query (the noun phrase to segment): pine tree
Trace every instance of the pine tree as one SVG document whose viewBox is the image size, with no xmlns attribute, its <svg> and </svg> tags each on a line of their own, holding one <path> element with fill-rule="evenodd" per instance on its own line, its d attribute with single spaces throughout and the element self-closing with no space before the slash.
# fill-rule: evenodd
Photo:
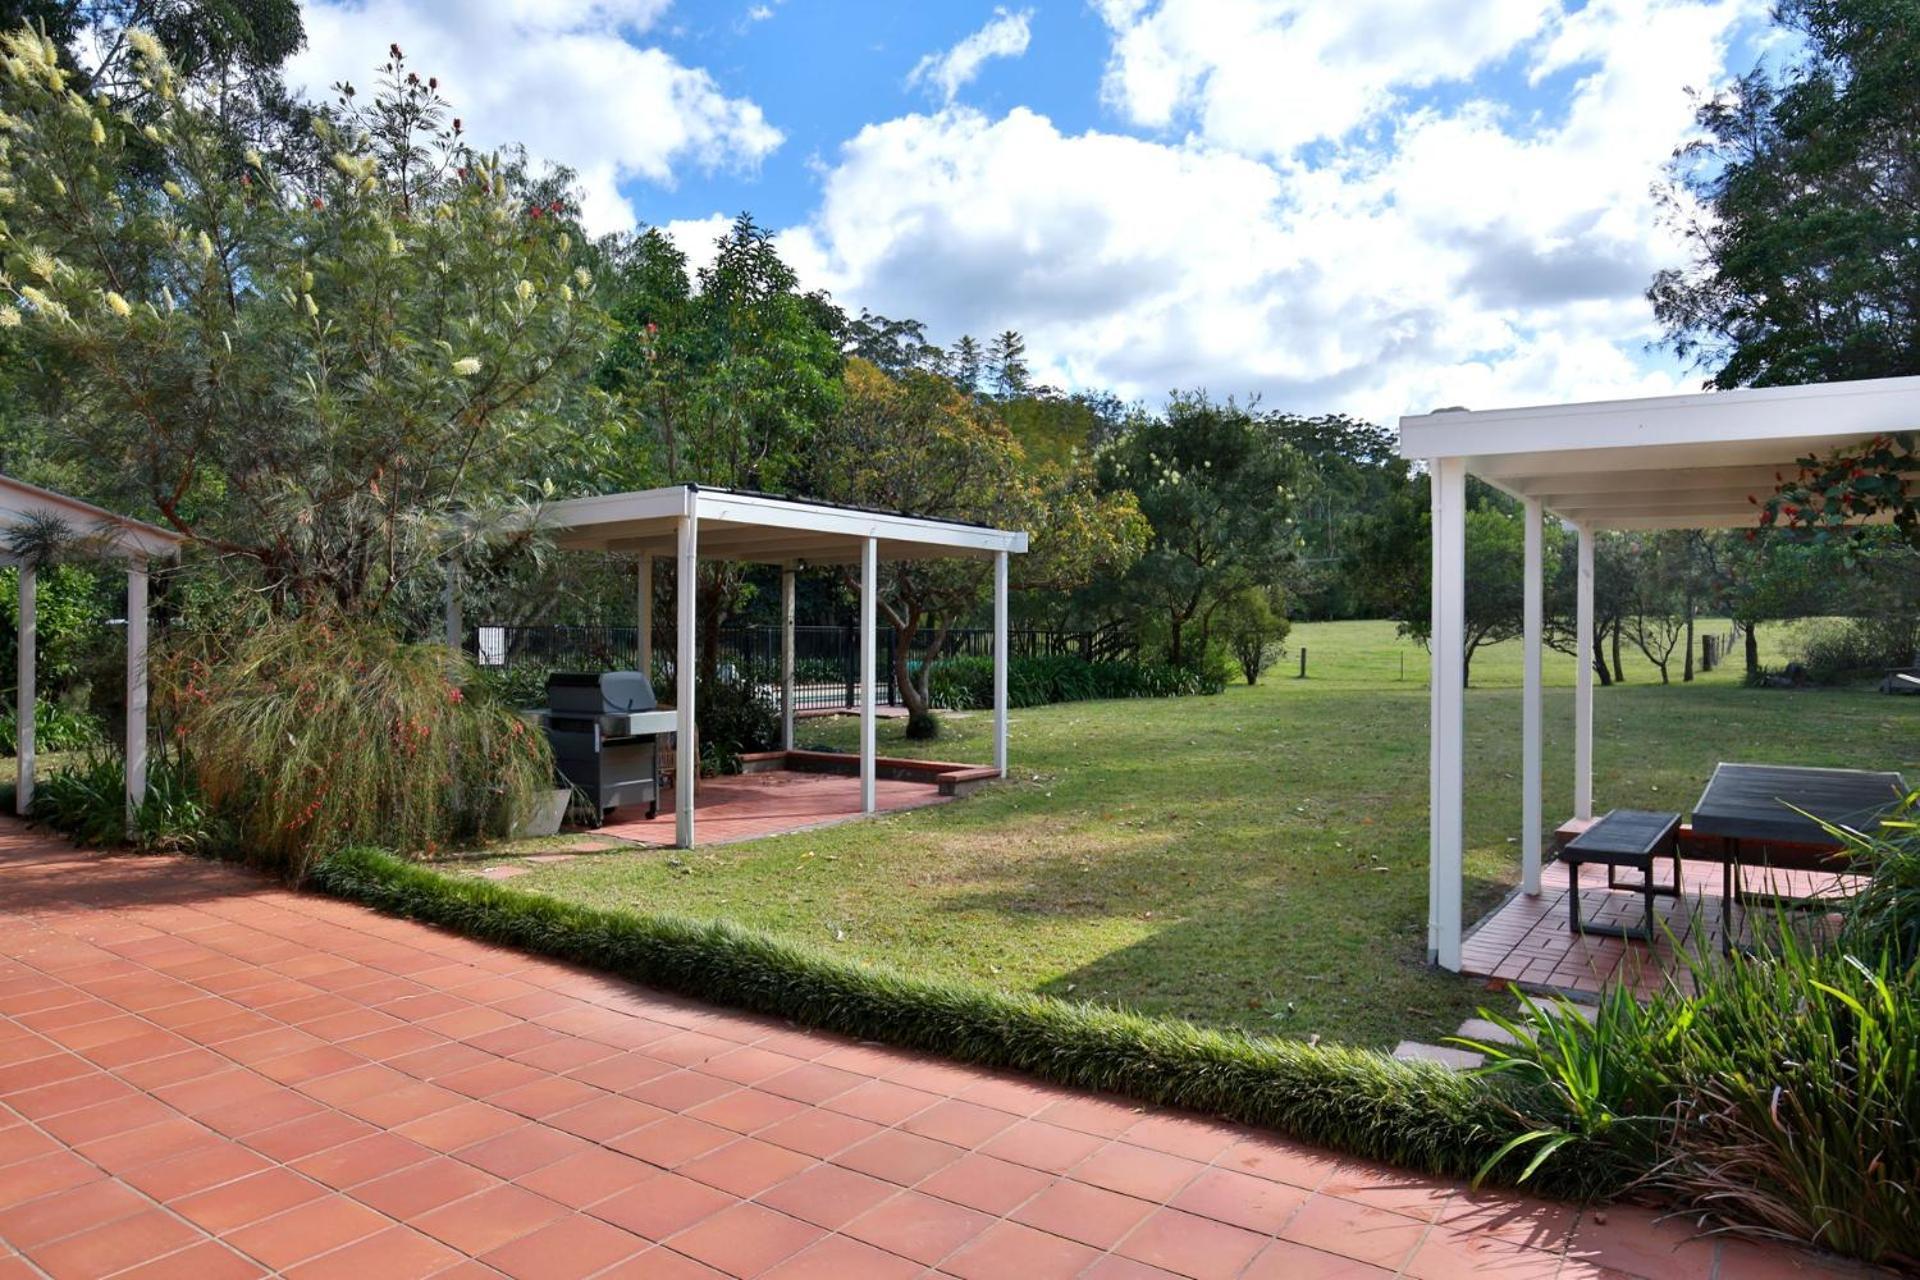
<svg viewBox="0 0 1920 1280">
<path fill-rule="evenodd" d="M 979 394 L 983 372 L 983 356 L 979 343 L 970 335 L 963 335 L 953 346 L 950 353 L 951 376 L 956 385 L 969 394 Z"/>
<path fill-rule="evenodd" d="M 994 393 L 1001 399 L 1010 399 L 1026 393 L 1029 383 L 1029 372 L 1025 357 L 1025 339 L 1016 331 L 1009 329 L 996 337 L 989 348 L 987 357 L 991 368 Z"/>
</svg>

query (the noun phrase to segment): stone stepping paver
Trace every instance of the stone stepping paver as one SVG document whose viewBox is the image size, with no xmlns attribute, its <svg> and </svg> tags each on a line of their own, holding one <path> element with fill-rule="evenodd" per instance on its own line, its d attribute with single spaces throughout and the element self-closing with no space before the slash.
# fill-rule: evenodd
<svg viewBox="0 0 1920 1280">
<path fill-rule="evenodd" d="M 1374 1166 L 1254 1130 L 1056 1087 L 705 1005 L 273 884 L 237 867 L 186 858 L 90 854 L 0 818 L 0 1276 L 373 1277 L 430 1275 L 905 1278 L 1410 1276 L 1678 1277 L 1859 1276 L 1858 1269 L 1786 1250 L 1705 1239 L 1632 1207 L 1597 1214 Z"/>
</svg>

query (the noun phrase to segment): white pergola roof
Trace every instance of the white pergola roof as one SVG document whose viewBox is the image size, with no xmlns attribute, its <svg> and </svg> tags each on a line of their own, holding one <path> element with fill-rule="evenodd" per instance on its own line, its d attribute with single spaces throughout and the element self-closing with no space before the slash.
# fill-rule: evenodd
<svg viewBox="0 0 1920 1280">
<path fill-rule="evenodd" d="M 147 776 L 147 715 L 148 561 L 175 557 L 186 539 L 176 532 L 114 513 L 80 500 L 0 475 L 0 536 L 31 521 L 53 518 L 103 551 L 125 559 L 127 575 L 126 753 L 125 796 L 129 824 L 145 795 Z M 37 568 L 13 554 L 0 541 L 0 564 L 17 567 L 17 658 L 15 695 L 16 751 L 16 811 L 24 817 L 30 812 L 36 772 L 33 707 L 36 701 L 37 626 Z"/>
<path fill-rule="evenodd" d="M 534 521 L 559 547 L 628 556 L 638 561 L 637 626 L 641 667 L 652 670 L 652 571 L 656 557 L 675 561 L 676 649 L 673 668 L 676 751 L 696 742 L 698 562 L 705 558 L 781 565 L 781 745 L 791 751 L 794 741 L 795 571 L 816 565 L 858 565 L 860 760 L 861 811 L 877 811 L 875 709 L 878 566 L 886 560 L 965 558 L 992 562 L 994 626 L 993 664 L 994 766 L 1005 777 L 1008 751 L 1008 601 L 1010 556 L 1028 551 L 1028 533 L 889 512 L 686 484 L 664 488 L 567 500 L 546 506 Z M 675 769 L 676 844 L 691 848 L 695 841 L 694 768 Z M 456 576 L 450 574 L 447 597 L 447 643 L 457 650 L 463 641 Z"/>
<path fill-rule="evenodd" d="M 1524 518 L 1522 752 L 1522 892 L 1539 895 L 1545 826 L 1542 792 L 1542 650 L 1544 631 L 1544 520 L 1551 514 L 1577 528 L 1574 652 L 1591 653 L 1594 641 L 1594 546 L 1598 530 L 1758 527 L 1759 506 L 1804 456 L 1819 456 L 1882 434 L 1920 429 L 1920 376 L 1488 411 L 1445 410 L 1401 419 L 1400 454 L 1428 462 L 1433 561 L 1430 701 L 1429 952 L 1438 965 L 1461 969 L 1465 783 L 1464 686 L 1467 565 L 1465 550 L 1466 476 L 1474 474 L 1522 500 Z M 1574 664 L 1573 817 L 1593 817 L 1593 684 L 1591 663 Z"/>
<path fill-rule="evenodd" d="M 678 522 L 698 510 L 700 558 L 767 563 L 858 564 L 867 538 L 877 539 L 880 560 L 955 557 L 990 560 L 999 552 L 1025 553 L 1029 546 L 1026 532 L 690 484 L 556 502 L 543 509 L 538 522 L 562 548 L 665 557 L 675 555 Z"/>
<path fill-rule="evenodd" d="M 133 559 L 172 558 L 186 540 L 179 533 L 106 510 L 83 501 L 0 474 L 0 535 L 33 519 L 56 518 L 66 525 L 78 536 L 94 540 L 110 550 Z M 0 544 L 0 563 L 13 564 L 14 558 Z"/>
<path fill-rule="evenodd" d="M 1550 513 L 1576 525 L 1605 529 L 1709 528 L 1754 525 L 1758 514 L 1751 497 L 1763 502 L 1776 486 L 1775 474 L 1791 477 L 1803 456 L 1824 454 L 1882 433 L 1920 429 L 1920 377 L 1894 378 L 1480 411 L 1445 410 L 1401 418 L 1400 453 L 1414 459 L 1463 458 L 1467 471 L 1519 498 L 1537 498 Z"/>
</svg>

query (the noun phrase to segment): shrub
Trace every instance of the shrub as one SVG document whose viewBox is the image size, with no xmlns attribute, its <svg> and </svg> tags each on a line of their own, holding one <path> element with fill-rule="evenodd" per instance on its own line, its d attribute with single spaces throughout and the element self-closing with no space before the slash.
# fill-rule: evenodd
<svg viewBox="0 0 1920 1280">
<path fill-rule="evenodd" d="M 1796 630 L 1793 654 L 1814 684 L 1834 684 L 1881 674 L 1887 668 L 1908 666 L 1920 650 L 1920 615 L 1890 612 L 1849 619 L 1824 619 L 1806 622 Z"/>
<path fill-rule="evenodd" d="M 552 781 L 552 761 L 544 738 L 475 680 L 467 660 L 438 644 L 406 643 L 377 623 L 306 617 L 268 623 L 221 650 L 174 656 L 160 682 L 183 742 L 191 743 L 194 776 L 213 807 L 231 820 L 244 853 L 298 882 L 316 856 L 345 844 L 377 839 L 409 852 L 430 852 L 457 842 L 504 834 Z"/>
<path fill-rule="evenodd" d="M 775 701 L 755 686 L 718 675 L 700 680 L 696 693 L 695 710 L 703 773 L 738 773 L 743 754 L 773 749 L 780 741 L 780 715 Z"/>
<path fill-rule="evenodd" d="M 206 803 L 188 769 L 172 757 L 155 761 L 149 767 L 146 795 L 129 825 L 126 812 L 124 759 L 115 752 L 95 748 L 82 758 L 37 779 L 30 816 L 86 844 L 109 846 L 125 844 L 148 851 L 205 852 L 219 850 L 228 843 L 225 829 Z"/>
<path fill-rule="evenodd" d="M 866 1039 L 937 1052 L 965 1062 L 1018 1070 L 1071 1086 L 1098 1089 L 1258 1125 L 1351 1153 L 1445 1176 L 1474 1173 L 1514 1130 L 1520 1092 L 1505 1081 L 1461 1075 L 1436 1064 L 1400 1062 L 1381 1052 L 1254 1036 L 1035 995 L 1014 994 L 862 964 L 721 923 L 582 905 L 412 865 L 376 850 L 353 848 L 335 854 L 316 866 L 313 883 L 327 892 L 480 938 L 587 965 L 650 985 Z M 1608 1192 L 1603 1167 L 1575 1142 L 1537 1174 L 1534 1181 L 1571 1196 Z"/>
<path fill-rule="evenodd" d="M 1009 704 L 1015 708 L 1078 700 L 1178 696 L 1219 693 L 1224 686 L 1224 677 L 1168 664 L 1133 660 L 1089 660 L 1073 655 L 1014 658 L 1009 664 Z M 985 709 L 992 707 L 993 673 L 991 657 L 959 657 L 941 660 L 930 675 L 929 692 L 934 706 L 948 710 Z"/>
<path fill-rule="evenodd" d="M 1546 1149 L 1568 1132 L 1585 1141 L 1586 1158 L 1637 1175 L 1638 1186 L 1685 1210 L 1716 1218 L 1733 1232 L 1801 1241 L 1874 1262 L 1910 1267 L 1920 1262 L 1920 1147 L 1912 1128 L 1920 1107 L 1920 975 L 1888 954 L 1873 964 L 1845 950 L 1813 951 L 1782 920 L 1769 956 L 1692 960 L 1693 993 L 1670 987 L 1642 1007 L 1623 993 L 1601 1005 L 1593 1026 L 1563 1034 L 1536 1030 L 1544 1023 L 1572 1027 L 1572 1016 L 1543 1019 L 1535 1006 L 1516 1048 L 1484 1044 L 1493 1071 L 1530 1080 L 1547 1100 L 1529 1134 L 1513 1140 L 1503 1159 L 1519 1161 L 1527 1148 Z"/>
<path fill-rule="evenodd" d="M 1292 624 L 1285 615 L 1279 588 L 1250 588 L 1230 598 L 1221 611 L 1218 620 L 1218 633 L 1236 661 L 1248 685 L 1255 685 L 1270 662 L 1285 655 L 1284 643 Z"/>
<path fill-rule="evenodd" d="M 34 708 L 34 737 L 37 752 L 58 752 L 81 751 L 96 747 L 103 743 L 105 735 L 103 726 L 98 718 L 87 712 L 39 700 Z M 17 729 L 16 708 L 10 705 L 0 712 L 0 754 L 11 756 L 17 754 Z"/>
</svg>

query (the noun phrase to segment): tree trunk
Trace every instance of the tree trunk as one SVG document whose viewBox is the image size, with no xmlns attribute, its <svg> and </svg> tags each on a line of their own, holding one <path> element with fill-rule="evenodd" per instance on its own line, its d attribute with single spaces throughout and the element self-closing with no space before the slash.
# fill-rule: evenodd
<svg viewBox="0 0 1920 1280">
<path fill-rule="evenodd" d="M 1744 645 L 1745 671 L 1748 677 L 1756 677 L 1760 670 L 1758 657 L 1757 638 L 1757 624 L 1749 621 L 1744 628 Z"/>
<path fill-rule="evenodd" d="M 1683 672 L 1683 683 L 1693 682 L 1695 675 L 1694 655 L 1695 623 L 1692 602 L 1689 598 L 1686 607 L 1686 616 L 1685 639 L 1686 653 Z"/>
<path fill-rule="evenodd" d="M 925 716 L 929 710 L 929 698 L 926 690 L 910 677 L 910 647 L 913 634 L 918 629 L 917 623 L 911 632 L 900 625 L 894 625 L 893 632 L 895 639 L 892 656 L 894 683 L 911 716 Z M 923 664 L 923 674 L 932 664 Z"/>
<path fill-rule="evenodd" d="M 1602 648 L 1601 634 L 1597 630 L 1594 634 L 1590 661 L 1602 687 L 1610 686 L 1613 682 Z"/>
<path fill-rule="evenodd" d="M 1617 617 L 1613 620 L 1611 638 L 1611 657 L 1614 683 L 1624 683 L 1624 677 L 1621 658 L 1622 644 L 1622 619 Z"/>
</svg>

